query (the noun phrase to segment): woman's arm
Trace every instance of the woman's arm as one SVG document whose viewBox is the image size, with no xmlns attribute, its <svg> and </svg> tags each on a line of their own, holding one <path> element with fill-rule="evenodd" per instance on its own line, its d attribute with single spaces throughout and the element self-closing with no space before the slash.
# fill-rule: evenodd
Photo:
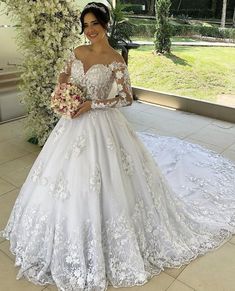
<svg viewBox="0 0 235 291">
<path fill-rule="evenodd" d="M 60 74 L 58 79 L 58 83 L 68 83 L 71 75 L 71 67 L 73 60 L 74 62 L 75 56 L 74 52 L 71 52 L 71 53 L 62 70 Z"/>
<path fill-rule="evenodd" d="M 104 99 L 88 100 L 83 103 L 78 107 L 78 111 L 77 112 L 73 117 L 74 118 L 78 117 L 82 114 L 92 109 L 114 108 L 122 107 L 131 105 L 133 100 L 131 87 L 130 80 L 126 64 L 121 62 L 114 62 L 112 65 L 112 69 L 114 73 L 114 77 L 116 81 L 118 90 L 118 94 L 115 98 Z"/>
<path fill-rule="evenodd" d="M 115 62 L 110 66 L 112 66 L 112 70 L 114 74 L 114 78 L 117 84 L 118 92 L 118 93 L 115 98 L 104 99 L 100 99 L 92 100 L 91 107 L 92 109 L 115 108 L 131 105 L 133 100 L 131 85 L 128 70 L 126 64 L 122 62 Z"/>
<path fill-rule="evenodd" d="M 58 83 L 68 83 L 69 81 L 70 75 L 69 75 L 65 73 L 61 72 L 58 79 Z"/>
</svg>

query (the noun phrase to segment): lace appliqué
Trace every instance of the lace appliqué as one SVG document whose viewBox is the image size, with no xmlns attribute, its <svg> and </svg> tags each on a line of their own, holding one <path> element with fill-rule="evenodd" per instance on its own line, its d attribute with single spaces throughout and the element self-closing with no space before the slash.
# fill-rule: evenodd
<svg viewBox="0 0 235 291">
<path fill-rule="evenodd" d="M 108 96 L 112 87 L 113 81 L 112 71 L 108 65 L 107 66 L 102 64 L 93 64 L 85 74 L 83 64 L 79 59 L 75 59 L 72 66 L 71 71 L 71 78 L 75 84 L 79 84 L 79 86 L 83 87 L 86 89 L 87 93 L 87 98 L 91 100 L 92 100 L 109 97 Z"/>
<path fill-rule="evenodd" d="M 76 58 L 74 53 L 73 51 L 71 52 L 70 53 L 67 60 L 64 65 L 64 66 L 61 71 L 61 73 L 66 73 L 64 74 L 70 75 L 71 73 L 71 68 L 72 64 Z"/>
<path fill-rule="evenodd" d="M 115 107 L 117 108 L 125 106 L 131 105 L 132 101 L 132 91 L 130 83 L 130 80 L 128 72 L 127 67 L 124 63 L 117 62 L 113 62 L 110 66 L 113 72 L 114 78 L 117 84 L 117 92 L 118 92 L 116 97 L 108 99 L 101 99 L 93 100 L 92 103 L 91 108 L 94 109 L 98 109 L 111 108 Z"/>
<path fill-rule="evenodd" d="M 127 175 L 131 176 L 132 174 L 133 176 L 134 168 L 134 164 L 132 159 L 130 155 L 126 152 L 124 148 L 121 148 L 121 156 L 122 164 L 123 168 Z"/>
<path fill-rule="evenodd" d="M 65 125 L 63 124 L 61 125 L 60 125 L 56 128 L 55 129 L 53 133 L 54 141 L 54 143 L 58 141 L 58 140 L 61 136 L 63 133 L 65 129 Z"/>
<path fill-rule="evenodd" d="M 146 274 L 145 270 L 140 267 L 142 264 L 141 259 L 139 255 L 139 247 L 136 238 L 135 230 L 131 222 L 126 217 L 122 212 L 118 217 L 114 217 L 110 219 L 105 222 L 105 233 L 102 235 L 106 238 L 104 241 L 105 248 L 104 249 L 106 254 L 109 258 L 108 270 L 107 271 L 114 285 L 118 286 L 130 286 L 133 284 L 139 284 L 143 283 L 146 279 Z M 127 252 L 123 250 L 129 250 Z"/>
<path fill-rule="evenodd" d="M 105 290 L 107 283 L 106 274 L 111 279 L 112 285 L 126 287 L 145 283 L 150 276 L 158 274 L 166 267 L 178 267 L 189 262 L 199 255 L 219 246 L 224 240 L 228 240 L 231 236 L 226 227 L 219 232 L 210 232 L 200 224 L 200 229 L 196 223 L 191 225 L 187 224 L 182 219 L 179 227 L 179 221 L 175 221 L 174 213 L 171 221 L 163 207 L 158 213 L 152 204 L 148 204 L 143 200 L 145 195 L 137 194 L 138 199 L 134 205 L 132 215 L 124 211 L 114 215 L 103 221 L 102 228 L 97 227 L 97 220 L 76 220 L 79 222 L 78 229 L 72 231 L 69 227 L 69 219 L 62 216 L 55 216 L 53 212 L 39 211 L 37 205 L 24 209 L 20 200 L 17 200 L 7 226 L 1 234 L 12 242 L 12 251 L 16 256 L 16 263 L 20 270 L 17 276 L 19 278 L 23 275 L 41 284 L 52 283 L 55 278 L 58 288 L 72 290 L 88 288 L 92 290 L 98 286 L 100 291 Z M 46 267 L 51 258 L 51 252 L 48 246 L 52 246 L 54 264 L 49 265 L 50 270 Z M 231 230 L 235 231 L 235 224 Z"/>
<path fill-rule="evenodd" d="M 73 51 L 68 59 L 66 64 L 62 72 L 70 76 L 70 81 L 78 85 L 87 89 L 87 98 L 92 100 L 91 109 L 103 109 L 113 107 L 119 107 L 131 105 L 133 99 L 132 94 L 132 90 L 129 76 L 127 67 L 124 63 L 115 61 L 110 64 L 93 64 L 85 73 L 84 68 L 82 61 L 76 58 L 76 57 Z M 114 80 L 116 81 L 117 87 L 117 96 L 113 98 L 108 98 L 109 94 L 111 91 Z"/>
<path fill-rule="evenodd" d="M 68 183 L 67 178 L 66 180 L 62 171 L 58 174 L 58 175 L 55 181 L 56 182 L 51 182 L 49 185 L 49 194 L 53 196 L 55 199 L 60 200 L 65 200 L 69 198 L 70 197 L 70 193 L 68 189 Z"/>
<path fill-rule="evenodd" d="M 68 189 L 68 182 L 64 177 L 63 171 L 59 172 L 59 173 L 55 181 L 56 182 L 49 182 L 49 178 L 42 175 L 43 171 L 43 163 L 40 161 L 33 171 L 33 172 L 30 178 L 35 183 L 37 183 L 42 186 L 46 186 L 49 185 L 49 194 L 56 199 L 60 200 L 64 200 L 69 198 L 70 197 L 70 193 Z"/>
<path fill-rule="evenodd" d="M 115 145 L 112 137 L 108 137 L 106 142 L 107 146 L 108 149 L 112 151 L 115 150 Z"/>
<path fill-rule="evenodd" d="M 33 170 L 33 172 L 30 178 L 31 178 L 31 180 L 35 183 L 39 181 L 43 170 L 43 164 L 40 160 L 37 166 L 36 164 Z"/>
<path fill-rule="evenodd" d="M 30 177 L 31 181 L 35 183 L 37 183 L 42 186 L 46 186 L 48 183 L 48 178 L 42 176 L 43 170 L 43 164 L 40 160 L 38 164 L 33 170 L 33 172 L 31 176 Z"/>
<path fill-rule="evenodd" d="M 88 118 L 92 120 L 93 124 L 96 125 L 97 113 L 98 115 L 97 111 L 91 110 L 90 110 L 86 113 L 88 113 Z"/>
<path fill-rule="evenodd" d="M 100 170 L 98 166 L 99 165 L 96 165 L 94 171 L 89 180 L 90 190 L 98 194 L 100 193 L 101 187 L 101 175 Z"/>
<path fill-rule="evenodd" d="M 146 157 L 145 156 L 142 162 L 142 166 L 145 179 L 147 185 L 147 189 L 149 193 L 150 193 L 153 200 L 153 204 L 154 204 L 156 208 L 157 206 L 159 209 L 160 205 L 160 196 L 155 191 L 156 187 L 154 187 L 153 181 L 153 177 L 152 172 L 149 165 L 148 166 L 148 161 Z M 155 182 L 156 184 L 156 181 Z"/>
<path fill-rule="evenodd" d="M 73 143 L 71 147 L 72 148 L 68 150 L 65 155 L 65 159 L 69 159 L 73 154 L 77 158 L 86 147 L 87 145 L 87 139 L 85 135 L 84 134 L 82 135 L 77 137 L 75 141 Z"/>
</svg>

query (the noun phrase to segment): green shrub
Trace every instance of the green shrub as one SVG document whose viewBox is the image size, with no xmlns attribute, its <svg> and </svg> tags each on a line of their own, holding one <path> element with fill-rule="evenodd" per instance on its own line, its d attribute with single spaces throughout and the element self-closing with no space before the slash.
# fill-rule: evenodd
<svg viewBox="0 0 235 291">
<path fill-rule="evenodd" d="M 140 25 L 135 25 L 135 26 L 133 30 L 133 34 L 134 36 L 143 37 L 141 36 L 151 37 L 153 36 L 156 30 L 156 26 L 153 24 L 147 25 L 149 24 L 138 24 Z"/>
<path fill-rule="evenodd" d="M 171 41 L 170 39 L 172 35 L 171 26 L 169 19 L 169 10 L 171 5 L 171 1 L 169 0 L 158 0 L 156 3 L 156 31 L 154 35 L 155 37 L 155 42 L 154 40 L 155 46 L 155 51 L 158 53 L 170 53 L 171 47 Z"/>
<path fill-rule="evenodd" d="M 227 30 L 228 32 L 228 34 L 229 38 L 235 40 L 235 28 L 231 28 Z"/>
<path fill-rule="evenodd" d="M 194 26 L 186 25 L 171 24 L 172 30 L 172 35 L 175 36 L 190 36 L 194 34 L 195 34 L 195 29 L 194 31 L 195 27 Z"/>
<path fill-rule="evenodd" d="M 182 24 L 178 24 L 178 23 L 171 20 L 171 27 L 172 35 L 175 36 L 189 36 L 198 35 L 211 37 L 218 38 L 227 38 L 235 40 L 235 28 L 229 28 L 221 29 L 220 27 L 212 26 L 198 25 Z M 153 37 L 155 33 L 156 28 L 154 23 L 155 22 L 151 21 L 151 24 L 147 23 L 143 23 L 141 19 L 139 25 L 137 19 L 131 19 L 131 23 L 135 23 L 135 25 L 133 31 L 133 36 L 144 37 Z"/>
</svg>

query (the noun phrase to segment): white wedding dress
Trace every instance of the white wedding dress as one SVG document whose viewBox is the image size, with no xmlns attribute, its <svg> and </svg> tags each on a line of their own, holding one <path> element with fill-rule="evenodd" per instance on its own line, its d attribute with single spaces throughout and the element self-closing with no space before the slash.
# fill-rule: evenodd
<svg viewBox="0 0 235 291">
<path fill-rule="evenodd" d="M 167 267 L 179 267 L 218 247 L 229 239 L 235 232 L 235 164 L 219 155 L 200 146 L 170 137 L 163 137 L 145 133 L 135 133 L 117 107 L 131 104 L 131 91 L 127 69 L 122 63 L 114 62 L 109 65 L 95 64 L 86 73 L 81 61 L 72 56 L 65 70 L 71 69 L 71 81 L 86 87 L 90 96 L 93 100 L 92 110 L 73 120 L 61 118 L 55 127 L 35 162 L 19 194 L 6 227 L 0 234 L 10 241 L 10 250 L 16 257 L 16 264 L 19 268 L 18 278 L 23 276 L 36 284 L 56 284 L 59 290 L 68 291 L 99 291 L 106 290 L 108 286 L 123 287 L 143 284 L 154 275 L 158 274 Z M 115 98 L 107 99 L 114 80 L 117 84 L 118 94 Z"/>
</svg>

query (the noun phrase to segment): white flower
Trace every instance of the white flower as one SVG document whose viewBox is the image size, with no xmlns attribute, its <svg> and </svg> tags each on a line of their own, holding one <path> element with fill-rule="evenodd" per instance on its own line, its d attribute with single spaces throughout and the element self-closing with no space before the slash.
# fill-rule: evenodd
<svg viewBox="0 0 235 291">
<path fill-rule="evenodd" d="M 73 262 L 73 258 L 71 256 L 67 256 L 69 257 L 66 257 L 65 261 L 69 264 L 71 264 Z"/>
<path fill-rule="evenodd" d="M 121 79 L 122 78 L 124 74 L 120 71 L 117 71 L 116 73 L 116 77 L 117 79 Z"/>
<path fill-rule="evenodd" d="M 48 179 L 46 177 L 42 177 L 41 181 L 41 185 L 44 186 L 46 186 L 48 183 Z"/>
<path fill-rule="evenodd" d="M 123 89 L 123 88 L 122 84 L 118 84 L 117 87 L 118 91 L 122 91 Z"/>
<path fill-rule="evenodd" d="M 49 1 L 38 1 L 6 0 L 6 6 L 8 11 L 15 16 L 16 23 L 19 25 L 18 31 L 19 35 L 20 45 L 23 44 L 23 48 L 24 62 L 22 67 L 24 71 L 22 75 L 23 83 L 20 89 L 25 92 L 23 99 L 29 112 L 27 129 L 29 135 L 34 136 L 36 132 L 39 145 L 43 145 L 57 120 L 56 114 L 52 116 L 50 105 L 50 101 L 48 97 L 53 90 L 62 64 L 70 48 L 78 41 L 79 22 L 78 21 L 79 13 L 75 8 L 75 0 L 67 1 L 61 1 L 57 0 Z M 64 17 L 60 18 L 54 17 L 55 13 L 63 13 Z M 73 15 L 78 18 L 76 20 L 69 11 L 74 11 Z M 38 104 L 40 104 L 40 111 L 38 111 Z M 51 16 L 47 18 L 42 14 Z M 68 36 L 64 37 L 66 31 Z M 59 51 L 53 48 L 59 48 Z"/>
</svg>

